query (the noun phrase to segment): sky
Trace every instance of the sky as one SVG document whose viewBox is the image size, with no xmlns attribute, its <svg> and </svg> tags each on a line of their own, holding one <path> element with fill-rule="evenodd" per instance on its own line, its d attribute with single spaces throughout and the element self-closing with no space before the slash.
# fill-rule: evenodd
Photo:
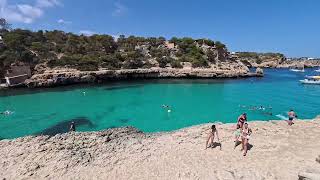
<svg viewBox="0 0 320 180">
<path fill-rule="evenodd" d="M 0 0 L 0 17 L 6 18 L 15 28 L 29 29 L 34 31 L 41 30 L 52 30 L 56 29 L 81 34 L 89 35 L 95 33 L 117 36 L 121 35 L 152 36 L 170 38 L 174 36 L 179 37 L 208 38 L 225 43 L 230 51 L 280 52 L 289 57 L 299 57 L 303 56 L 314 57 L 320 57 L 320 0 L 315 0 Z"/>
</svg>

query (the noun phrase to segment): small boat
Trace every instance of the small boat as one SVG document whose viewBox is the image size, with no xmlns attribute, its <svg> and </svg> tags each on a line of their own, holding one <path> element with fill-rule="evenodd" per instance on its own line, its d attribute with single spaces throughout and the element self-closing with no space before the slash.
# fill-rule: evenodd
<svg viewBox="0 0 320 180">
<path fill-rule="evenodd" d="M 318 69 L 314 71 L 319 72 L 320 72 L 320 69 Z"/>
<path fill-rule="evenodd" d="M 297 72 L 305 72 L 304 68 L 302 69 L 289 69 L 290 71 Z"/>
<path fill-rule="evenodd" d="M 301 80 L 299 81 L 303 84 L 319 84 L 320 86 L 320 76 L 306 76 L 307 79 Z"/>
</svg>

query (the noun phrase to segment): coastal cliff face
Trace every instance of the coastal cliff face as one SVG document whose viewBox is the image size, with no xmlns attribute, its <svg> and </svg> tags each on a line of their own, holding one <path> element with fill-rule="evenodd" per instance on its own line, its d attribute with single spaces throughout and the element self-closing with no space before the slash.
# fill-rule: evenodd
<svg viewBox="0 0 320 180">
<path fill-rule="evenodd" d="M 320 65 L 320 60 L 290 60 L 286 58 L 283 54 L 279 53 L 266 53 L 246 52 L 236 52 L 231 55 L 233 59 L 240 61 L 248 67 L 263 68 L 298 68 L 307 67 L 305 68 L 319 67 Z"/>
<path fill-rule="evenodd" d="M 217 146 L 204 150 L 205 143 L 211 124 L 205 124 L 178 130 L 173 132 L 146 134 L 132 127 L 117 128 L 96 132 L 75 132 L 48 136 L 24 137 L 11 140 L 0 140 L 0 178 L 9 180 L 14 179 L 251 179 L 296 179 L 301 178 L 317 179 L 320 175 L 319 151 L 320 147 L 319 137 L 320 131 L 320 118 L 312 120 L 297 120 L 293 126 L 289 127 L 285 121 L 249 122 L 253 132 L 250 139 L 250 149 L 246 157 L 243 157 L 239 146 L 234 149 L 234 124 L 217 124 L 222 147 Z"/>
<path fill-rule="evenodd" d="M 3 36 L 4 48 L 0 49 L 0 66 L 2 70 L 9 70 L 16 64 L 21 64 L 31 68 L 33 76 L 24 83 L 29 87 L 35 87 L 61 85 L 90 82 L 101 82 L 107 80 L 142 78 L 217 78 L 262 76 L 262 74 L 250 73 L 247 67 L 241 62 L 231 58 L 226 46 L 222 42 L 206 39 L 178 38 L 174 37 L 168 40 L 162 37 L 144 37 L 128 36 L 130 37 L 121 36 L 116 39 L 108 35 L 96 35 L 88 36 L 78 35 L 61 31 L 42 31 L 34 32 L 26 30 L 16 29 L 11 31 L 4 31 Z M 0 76 L 5 76 L 3 72 Z M 14 54 L 20 56 L 11 56 Z"/>
<path fill-rule="evenodd" d="M 139 69 L 130 69 L 112 70 L 102 69 L 98 71 L 81 71 L 74 69 L 48 69 L 44 71 L 40 74 L 33 75 L 30 79 L 26 80 L 25 84 L 29 87 L 48 87 L 60 85 L 83 83 L 104 82 L 111 80 L 132 79 L 140 79 L 163 78 L 237 78 L 242 77 L 263 76 L 263 70 L 256 73 L 252 72 L 249 72 L 249 70 L 246 66 L 235 63 L 220 63 L 219 66 L 211 66 L 211 68 L 199 68 L 185 67 L 181 69 L 169 68 L 161 68 Z"/>
</svg>

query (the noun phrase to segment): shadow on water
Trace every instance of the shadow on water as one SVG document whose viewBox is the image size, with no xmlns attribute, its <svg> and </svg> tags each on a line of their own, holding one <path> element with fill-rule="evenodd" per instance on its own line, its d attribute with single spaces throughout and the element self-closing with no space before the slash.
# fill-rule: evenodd
<svg viewBox="0 0 320 180">
<path fill-rule="evenodd" d="M 72 122 L 74 122 L 76 127 L 85 125 L 91 127 L 93 127 L 93 124 L 88 118 L 84 117 L 78 117 L 73 119 L 60 122 L 57 124 L 48 128 L 42 131 L 34 134 L 37 135 L 47 135 L 52 136 L 61 133 L 65 133 L 69 131 L 69 128 Z"/>
<path fill-rule="evenodd" d="M 96 115 L 95 119 L 100 120 L 105 119 L 103 118 L 108 116 L 107 115 L 112 113 L 116 110 L 116 106 L 112 106 L 105 109 L 107 110 L 103 112 L 98 114 L 99 115 Z"/>
<path fill-rule="evenodd" d="M 232 79 L 209 79 L 203 78 L 205 79 L 148 79 L 142 80 L 144 79 L 130 80 L 124 80 L 118 81 L 106 82 L 99 84 L 73 84 L 69 85 L 52 87 L 44 88 L 27 88 L 23 87 L 19 88 L 7 89 L 0 90 L 0 97 L 12 96 L 21 95 L 32 94 L 52 92 L 59 92 L 72 91 L 77 89 L 88 88 L 103 88 L 106 90 L 116 90 L 130 88 L 138 88 L 148 84 L 186 84 L 184 83 L 200 84 L 223 83 L 231 81 L 235 81 Z"/>
<path fill-rule="evenodd" d="M 137 88 L 143 87 L 145 85 L 132 85 L 128 86 L 113 86 L 104 88 L 104 90 L 109 90 L 107 91 L 112 90 L 120 90 L 124 89 Z"/>
<path fill-rule="evenodd" d="M 52 92 L 63 92 L 70 91 L 83 88 L 94 87 L 94 86 L 86 84 L 78 84 L 74 85 L 62 86 L 57 87 L 39 88 L 23 88 L 25 87 L 18 88 L 6 89 L 0 90 L 0 97 L 12 96 L 21 95 L 34 94 Z"/>
</svg>

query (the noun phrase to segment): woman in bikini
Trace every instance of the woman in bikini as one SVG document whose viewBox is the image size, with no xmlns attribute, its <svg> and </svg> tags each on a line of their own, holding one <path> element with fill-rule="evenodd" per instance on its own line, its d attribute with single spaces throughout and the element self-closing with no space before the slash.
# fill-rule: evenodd
<svg viewBox="0 0 320 180">
<path fill-rule="evenodd" d="M 206 142 L 206 146 L 205 149 L 209 148 L 207 147 L 212 147 L 214 145 L 214 141 L 213 143 L 215 137 L 215 133 L 217 138 L 217 139 L 219 143 L 220 143 L 219 137 L 218 134 L 218 132 L 215 125 L 213 125 L 212 124 L 211 129 L 209 133 L 209 135 Z M 210 142 L 209 146 L 208 146 L 209 140 Z M 221 148 L 221 144 L 220 144 L 220 148 Z"/>
<path fill-rule="evenodd" d="M 241 133 L 242 143 L 242 149 L 240 150 L 244 150 L 243 156 L 246 156 L 248 148 L 249 138 L 250 140 L 250 135 L 252 134 L 252 130 L 248 127 L 248 123 L 244 123 L 244 125 L 242 129 L 242 135 Z"/>
<path fill-rule="evenodd" d="M 289 120 L 288 118 L 287 122 L 289 126 L 290 126 L 294 124 L 293 121 L 296 117 L 297 119 L 297 116 L 293 110 L 290 110 L 288 113 Z"/>
<path fill-rule="evenodd" d="M 247 121 L 247 115 L 248 114 L 244 113 L 238 117 L 238 123 L 240 126 L 240 128 L 242 128 L 244 123 Z"/>
</svg>

